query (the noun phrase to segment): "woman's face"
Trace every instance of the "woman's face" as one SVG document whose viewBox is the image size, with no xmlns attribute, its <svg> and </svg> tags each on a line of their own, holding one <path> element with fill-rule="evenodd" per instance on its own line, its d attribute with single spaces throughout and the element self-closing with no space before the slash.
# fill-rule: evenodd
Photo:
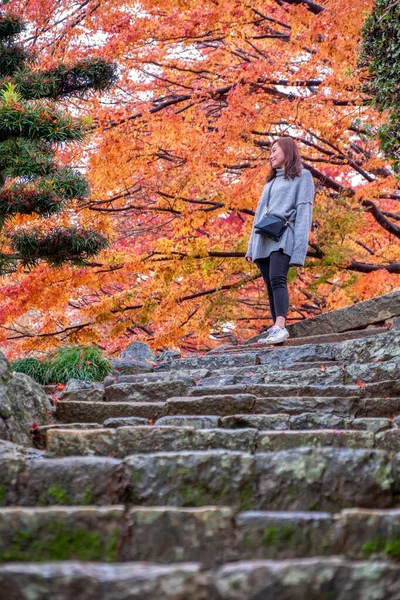
<svg viewBox="0 0 400 600">
<path fill-rule="evenodd" d="M 271 149 L 270 160 L 271 167 L 275 169 L 284 167 L 285 165 L 285 156 L 283 150 L 278 143 L 274 143 Z"/>
</svg>

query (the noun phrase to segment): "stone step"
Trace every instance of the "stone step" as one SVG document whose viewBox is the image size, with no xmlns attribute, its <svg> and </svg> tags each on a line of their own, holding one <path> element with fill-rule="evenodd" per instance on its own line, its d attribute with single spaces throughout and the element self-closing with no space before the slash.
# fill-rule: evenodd
<svg viewBox="0 0 400 600">
<path fill-rule="evenodd" d="M 28 506 L 109 504 L 132 503 L 139 506 L 186 506 L 229 505 L 238 510 L 302 510 L 336 511 L 346 508 L 386 508 L 399 506 L 400 492 L 400 454 L 372 449 L 300 448 L 275 452 L 250 453 L 225 450 L 162 452 L 128 456 L 124 461 L 107 457 L 82 457 L 27 459 L 0 459 L 0 504 L 4 506 Z"/>
<path fill-rule="evenodd" d="M 400 288 L 394 291 L 385 295 L 355 303 L 349 306 L 324 313 L 311 318 L 302 320 L 288 326 L 290 332 L 294 337 L 298 337 L 306 335 L 347 331 L 356 328 L 363 328 L 371 324 L 375 324 L 400 314 Z"/>
<path fill-rule="evenodd" d="M 379 450 L 353 450 L 333 448 L 297 448 L 297 449 L 251 455 L 246 453 L 222 451 L 165 453 L 129 456 L 125 461 L 133 474 L 133 501 L 137 504 L 150 506 L 161 505 L 196 506 L 229 504 L 244 510 L 254 509 L 269 510 L 322 510 L 335 511 L 345 508 L 359 507 L 372 508 L 385 508 L 397 506 L 399 483 L 399 456 Z"/>
<path fill-rule="evenodd" d="M 369 431 L 376 433 L 390 429 L 392 426 L 396 427 L 392 420 L 385 418 L 347 418 L 329 414 L 330 413 L 313 413 L 309 412 L 296 415 L 283 414 L 267 415 L 249 415 L 243 414 L 221 417 L 218 422 L 219 427 L 231 429 L 249 428 L 253 427 L 259 430 L 272 430 L 281 431 L 290 430 L 297 431 L 319 429 L 348 430 L 354 430 Z M 168 424 L 173 425 L 179 425 L 179 419 L 182 419 L 181 425 L 185 425 L 185 419 L 189 419 L 189 417 L 164 417 L 156 421 L 156 425 Z M 175 419 L 175 422 L 169 422 L 170 419 Z M 190 421 L 186 423 L 189 425 Z M 205 423 L 204 427 L 207 428 Z"/>
<path fill-rule="evenodd" d="M 97 436 L 92 430 L 85 431 L 57 430 L 49 431 L 47 437 L 47 456 L 113 456 L 121 458 L 134 454 L 190 450 L 197 450 L 201 451 L 217 449 L 233 450 L 254 453 L 257 445 L 258 431 L 254 429 L 231 430 L 227 429 L 197 429 L 189 427 L 157 426 L 121 427 L 117 429 L 106 429 L 96 430 Z M 365 447 L 373 447 L 373 433 L 371 440 L 365 441 Z M 359 434 L 368 432 L 355 432 Z"/>
<path fill-rule="evenodd" d="M 189 389 L 186 396 L 223 395 L 252 394 L 259 398 L 272 397 L 281 397 L 292 396 L 296 397 L 305 396 L 357 397 L 362 398 L 384 397 L 389 396 L 394 398 L 400 396 L 400 379 L 396 380 L 390 380 L 373 383 L 365 383 L 361 380 L 358 384 L 352 385 L 335 385 L 301 384 L 297 385 L 279 384 L 254 384 L 250 382 L 246 384 L 218 385 L 207 385 L 196 386 Z"/>
<path fill-rule="evenodd" d="M 102 507 L 86 507 L 12 508 L 0 509 L 0 563 L 16 561 L 51 561 L 70 560 L 114 562 L 145 561 L 167 564 L 173 562 L 198 561 L 211 568 L 229 561 L 274 559 L 278 560 L 304 557 L 341 555 L 351 559 L 400 560 L 398 541 L 400 533 L 400 510 L 371 510 L 353 509 L 334 514 L 323 512 L 252 511 L 236 513 L 229 507 L 178 508 L 174 507 L 135 507 L 127 509 L 121 505 Z"/>
<path fill-rule="evenodd" d="M 164 402 L 169 396 L 185 395 L 190 387 L 193 386 L 193 378 L 190 386 L 185 382 L 179 380 L 147 382 L 137 382 L 115 383 L 105 387 L 104 400 L 110 402 L 156 402 L 160 401 Z"/>
<path fill-rule="evenodd" d="M 56 405 L 56 409 L 55 416 L 58 422 L 66 423 L 83 422 L 89 421 L 101 424 L 108 419 L 112 419 L 130 417 L 136 417 L 154 420 L 166 415 L 166 404 L 162 402 L 146 402 L 142 403 L 138 402 L 133 403 L 129 402 L 96 402 L 74 401 L 59 401 Z"/>
<path fill-rule="evenodd" d="M 120 460 L 102 457 L 75 457 L 69 458 L 24 460 L 20 459 L 10 460 L 0 458 L 0 506 L 8 506 L 12 505 L 21 506 L 78 505 L 89 505 L 94 504 L 103 505 L 118 504 L 125 501 L 129 497 L 130 489 L 130 475 Z"/>
<path fill-rule="evenodd" d="M 0 566 L 0 588 L 9 600 L 49 600 L 53 598 L 60 600 L 119 600 L 123 598 L 129 600 L 275 600 L 331 600 L 335 598 L 342 600 L 363 600 L 370 599 L 399 600 L 398 586 L 400 566 L 390 561 L 360 561 L 354 562 L 341 558 L 319 557 L 279 561 L 263 560 L 227 563 L 216 569 L 205 570 L 201 563 L 183 563 L 164 565 L 142 562 L 117 563 L 113 565 L 105 563 L 82 563 L 77 561 L 52 563 L 13 563 Z"/>
<path fill-rule="evenodd" d="M 308 386 L 321 386 L 326 387 L 330 386 L 375 385 L 379 382 L 391 382 L 400 381 L 400 360 L 398 361 L 387 361 L 382 364 L 378 363 L 354 364 L 343 366 L 337 364 L 321 363 L 315 368 L 315 363 L 304 363 L 310 366 L 300 370 L 292 369 L 298 363 L 294 363 L 289 366 L 279 366 L 261 363 L 257 366 L 248 368 L 243 366 L 226 369 L 217 369 L 210 375 L 197 382 L 197 388 L 206 387 L 258 384 L 270 384 L 278 386 L 294 386 L 300 388 Z M 260 361 L 264 360 L 261 355 Z"/>
<path fill-rule="evenodd" d="M 233 416 L 238 414 L 271 415 L 282 413 L 289 415 L 299 415 L 305 412 L 322 414 L 320 416 L 331 415 L 344 418 L 358 417 L 377 418 L 393 418 L 400 414 L 400 398 L 361 398 L 350 395 L 334 396 L 283 396 L 259 397 L 255 394 L 245 394 L 236 389 L 229 388 L 233 393 L 224 395 L 221 390 L 212 389 L 207 391 L 210 395 L 171 398 L 165 403 L 93 402 L 61 401 L 57 403 L 55 417 L 58 423 L 70 424 L 91 421 L 98 424 L 102 424 L 109 419 L 132 418 L 148 419 L 153 422 L 163 417 L 196 416 Z M 254 391 L 263 394 L 277 390 L 268 388 Z"/>
<path fill-rule="evenodd" d="M 353 331 L 348 331 L 340 333 L 332 333 L 302 337 L 290 338 L 284 342 L 284 346 L 298 346 L 308 344 L 315 344 L 336 343 L 347 340 L 360 339 L 368 337 L 374 337 L 381 334 L 387 333 L 390 329 L 387 327 L 377 327 L 369 329 L 361 329 Z M 261 336 L 265 337 L 265 333 L 249 339 L 243 343 L 243 347 L 247 349 L 255 349 L 261 346 L 257 341 Z M 231 352 L 238 348 L 238 346 L 233 346 L 227 347 L 223 351 Z M 212 351 L 213 352 L 218 352 L 218 347 Z"/>
<path fill-rule="evenodd" d="M 382 364 L 377 363 L 358 365 L 342 366 L 330 363 L 325 364 L 310 362 L 296 362 L 288 366 L 280 366 L 268 364 L 261 364 L 249 367 L 245 366 L 221 369 L 217 369 L 206 377 L 192 380 L 190 384 L 178 380 L 145 382 L 117 382 L 106 386 L 99 397 L 94 398 L 87 394 L 85 390 L 72 391 L 62 397 L 63 400 L 76 401 L 89 401 L 148 402 L 166 401 L 170 396 L 183 396 L 204 388 L 215 387 L 222 388 L 227 386 L 267 384 L 279 387 L 290 386 L 303 389 L 312 386 L 322 387 L 337 386 L 341 387 L 354 386 L 375 385 L 379 382 L 385 382 L 388 389 L 388 380 L 394 380 L 387 393 L 392 393 L 396 378 L 400 381 L 400 363 L 388 361 Z"/>
<path fill-rule="evenodd" d="M 400 428 L 375 434 L 371 431 L 353 430 L 324 430 L 290 431 L 258 430 L 253 428 L 227 429 L 198 429 L 191 427 L 161 426 L 139 426 L 135 427 L 121 427 L 117 429 L 83 430 L 54 429 L 49 431 L 47 437 L 47 457 L 68 456 L 111 456 L 121 458 L 137 453 L 172 452 L 188 450 L 201 451 L 217 449 L 240 451 L 252 453 L 277 451 L 301 447 L 372 448 L 384 449 L 390 451 L 400 452 Z"/>
<path fill-rule="evenodd" d="M 399 425 L 389 418 L 347 418 L 325 413 L 317 414 L 309 412 L 297 415 L 281 414 L 262 415 L 240 414 L 222 417 L 214 415 L 184 416 L 167 416 L 159 419 L 153 424 L 162 426 L 191 427 L 198 429 L 207 429 L 218 427 L 231 429 L 254 428 L 260 430 L 295 430 L 328 429 L 343 430 L 350 429 L 377 432 L 386 430 Z M 104 427 L 112 426 L 105 422 Z M 63 428 L 60 424 L 58 428 Z"/>
<path fill-rule="evenodd" d="M 224 390 L 206 390 L 211 394 L 206 396 L 194 396 L 186 398 L 170 398 L 166 404 L 166 415 L 212 415 L 227 416 L 242 413 L 273 415 L 279 413 L 284 413 L 296 415 L 306 412 L 322 413 L 346 417 L 392 417 L 400 414 L 400 398 L 363 398 L 355 397 L 350 394 L 337 396 L 321 395 L 323 396 L 279 396 L 276 389 L 259 389 L 260 385 L 252 387 L 254 394 L 243 394 L 238 391 L 244 389 L 225 388 L 226 394 L 216 392 Z M 261 392 L 265 397 L 257 396 Z M 271 397 L 268 397 L 267 393 L 271 393 Z"/>
<path fill-rule="evenodd" d="M 298 345 L 285 345 L 277 347 L 265 345 L 258 345 L 254 347 L 243 346 L 234 352 L 213 352 L 203 355 L 177 359 L 161 364 L 155 368 L 155 373 L 177 370 L 194 369 L 204 368 L 213 371 L 220 369 L 262 364 L 275 364 L 281 366 L 287 366 L 295 362 L 337 361 L 348 365 L 378 361 L 397 361 L 400 355 L 399 345 L 400 331 L 390 330 L 382 334 L 370 334 L 366 337 L 361 337 L 337 342 L 309 343 L 314 340 L 310 338 Z"/>
<path fill-rule="evenodd" d="M 191 385 L 194 379 L 205 377 L 210 374 L 210 369 L 196 369 L 192 370 L 188 369 L 182 370 L 176 369 L 171 371 L 165 370 L 162 371 L 158 370 L 148 373 L 133 374 L 125 375 L 107 376 L 104 382 L 104 386 L 112 385 L 115 383 L 155 383 L 164 382 L 168 383 L 172 380 L 176 381 L 180 381 L 188 385 Z"/>
</svg>

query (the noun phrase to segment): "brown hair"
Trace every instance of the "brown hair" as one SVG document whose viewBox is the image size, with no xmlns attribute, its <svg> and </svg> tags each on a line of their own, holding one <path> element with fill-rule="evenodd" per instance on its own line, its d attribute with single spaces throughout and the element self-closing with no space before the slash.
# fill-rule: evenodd
<svg viewBox="0 0 400 600">
<path fill-rule="evenodd" d="M 293 179 L 300 176 L 302 166 L 300 154 L 298 147 L 294 139 L 289 136 L 283 136 L 274 140 L 271 145 L 271 150 L 274 144 L 278 144 L 283 151 L 285 156 L 285 170 L 284 175 L 285 179 Z M 270 171 L 267 177 L 267 183 L 276 177 L 276 169 L 271 167 Z"/>
</svg>

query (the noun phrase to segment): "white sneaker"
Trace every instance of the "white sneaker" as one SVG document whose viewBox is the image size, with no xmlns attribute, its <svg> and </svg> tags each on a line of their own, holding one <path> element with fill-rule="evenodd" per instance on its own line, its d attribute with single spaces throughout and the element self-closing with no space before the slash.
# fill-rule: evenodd
<svg viewBox="0 0 400 600">
<path fill-rule="evenodd" d="M 262 338 L 258 340 L 258 343 L 265 344 L 276 344 L 280 343 L 289 338 L 289 331 L 285 328 L 281 328 L 275 324 L 269 331 L 267 338 Z"/>
</svg>

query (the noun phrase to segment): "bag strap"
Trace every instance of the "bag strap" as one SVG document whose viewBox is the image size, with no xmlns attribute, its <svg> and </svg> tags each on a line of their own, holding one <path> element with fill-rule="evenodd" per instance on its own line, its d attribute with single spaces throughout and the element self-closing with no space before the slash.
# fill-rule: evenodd
<svg viewBox="0 0 400 600">
<path fill-rule="evenodd" d="M 271 192 L 273 185 L 276 179 L 276 176 L 272 181 L 271 185 L 268 191 L 267 200 L 266 208 L 268 209 L 269 208 Z"/>
</svg>

